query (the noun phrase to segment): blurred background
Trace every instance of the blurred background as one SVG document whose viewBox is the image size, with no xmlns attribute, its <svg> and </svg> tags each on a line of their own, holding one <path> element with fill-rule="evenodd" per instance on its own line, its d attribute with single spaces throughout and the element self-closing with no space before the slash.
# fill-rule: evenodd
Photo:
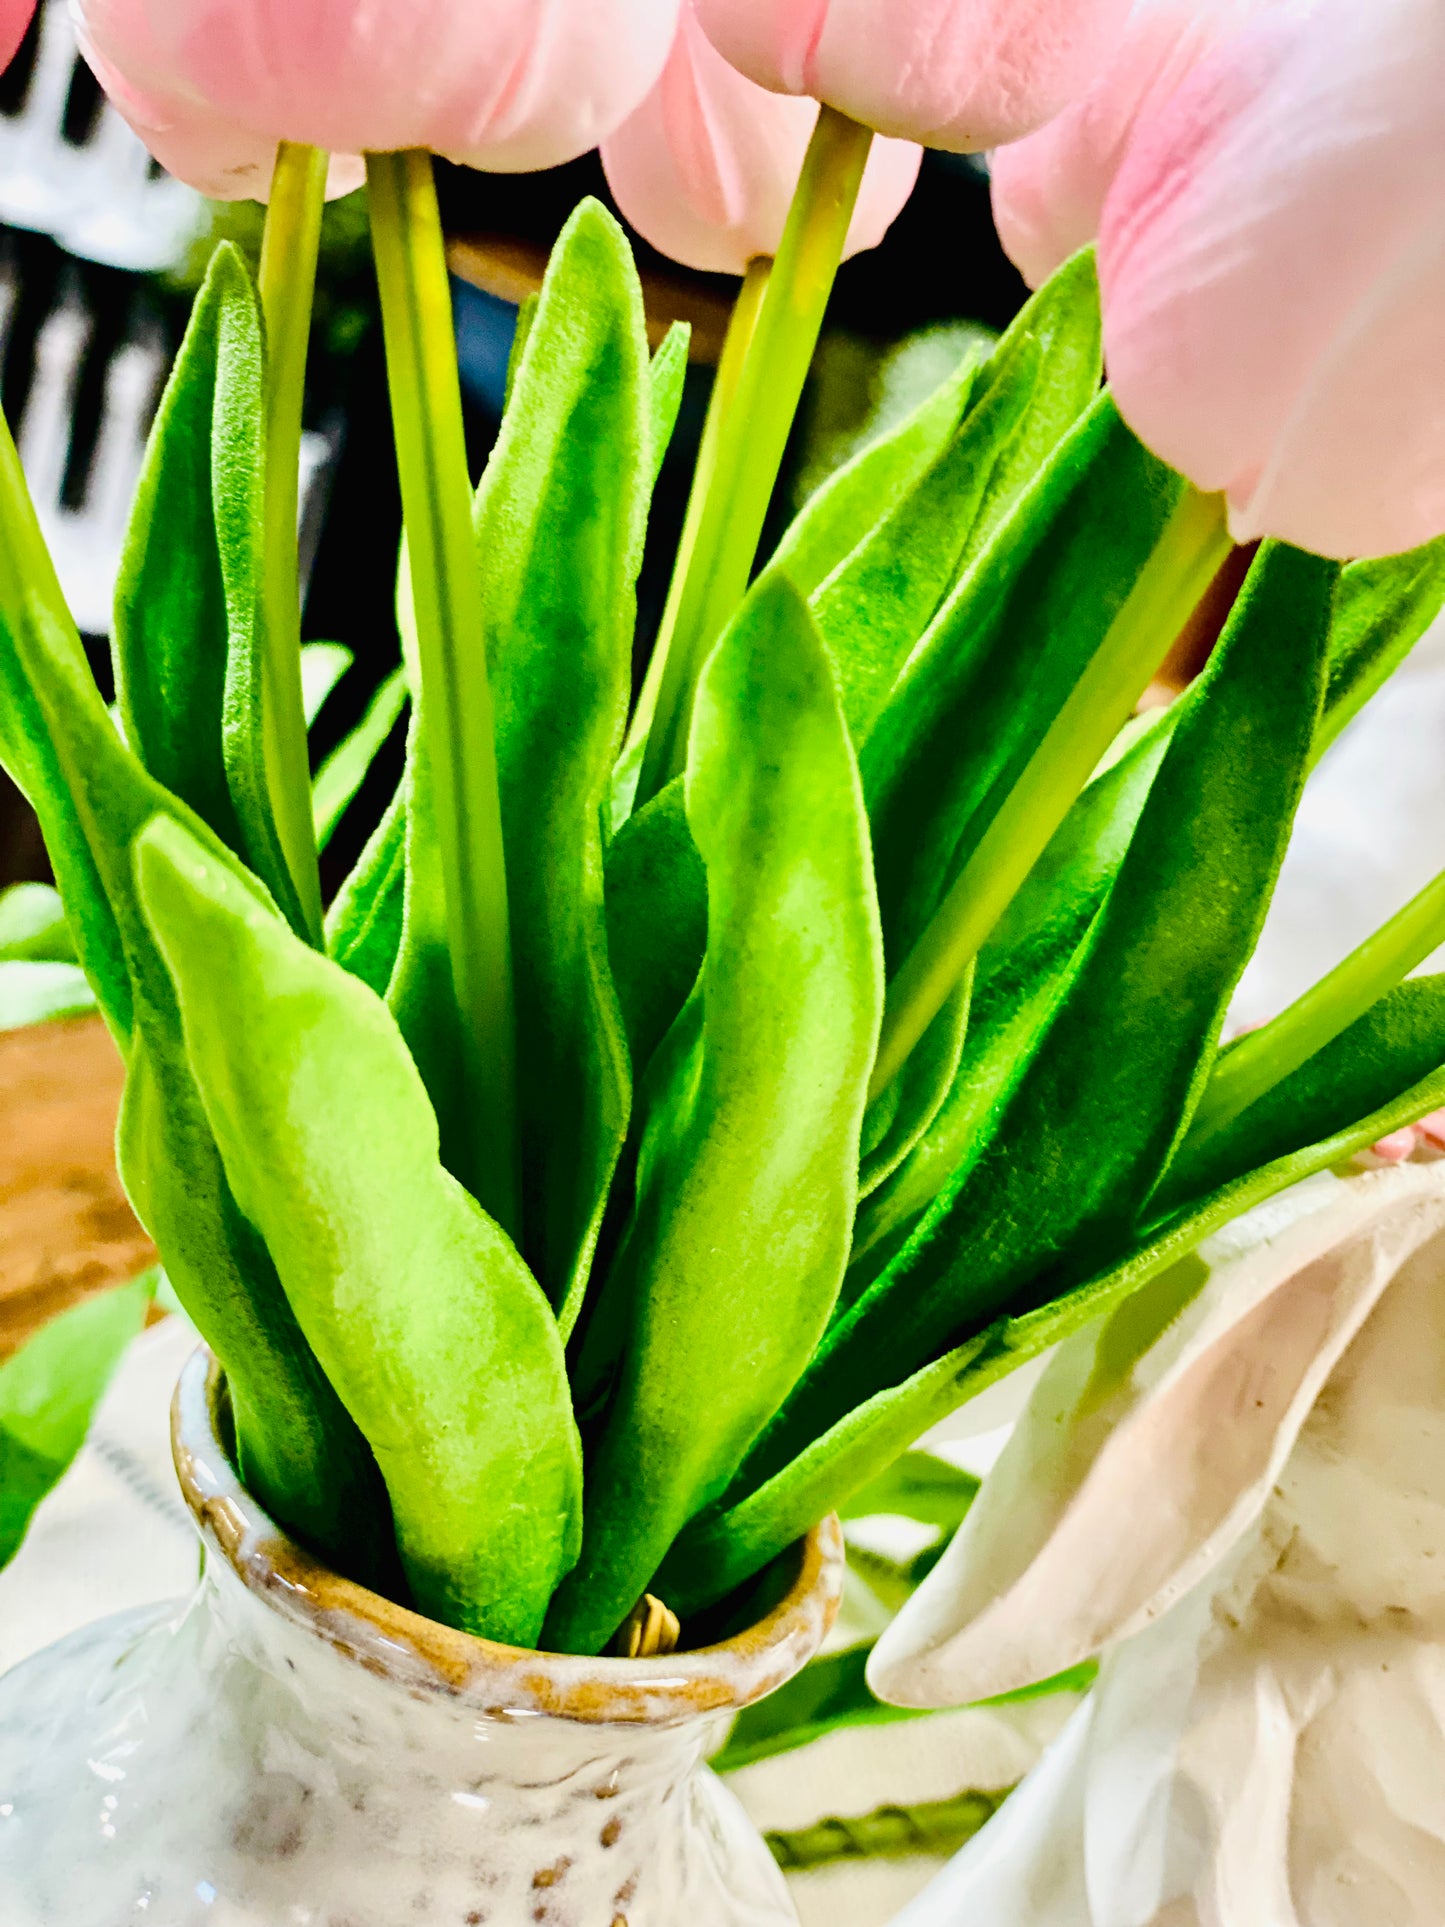
<svg viewBox="0 0 1445 1927">
<path fill-rule="evenodd" d="M 257 255 L 262 213 L 254 204 L 210 205 L 163 174 L 107 104 L 76 52 L 64 0 L 46 0 L 18 59 L 0 80 L 0 390 L 67 596 L 109 697 L 107 636 L 113 583 L 146 434 L 212 244 L 223 234 Z M 994 236 L 985 171 L 973 161 L 929 153 L 918 190 L 884 246 L 845 267 L 774 513 L 782 521 L 878 421 L 907 409 L 942 378 L 980 329 L 1006 326 L 1027 292 Z M 313 348 L 303 478 L 303 556 L 308 573 L 304 636 L 346 644 L 356 660 L 324 707 L 311 739 L 318 760 L 354 726 L 399 655 L 391 608 L 400 518 L 363 194 L 328 209 Z M 473 473 L 479 473 L 497 429 L 519 303 L 539 286 L 550 247 L 581 195 L 610 199 L 596 155 L 541 176 L 490 176 L 444 168 L 441 190 L 451 254 Z M 692 362 L 682 418 L 659 487 L 641 593 L 640 662 L 659 619 L 717 353 L 737 283 L 681 269 L 636 241 L 654 337 L 677 318 L 692 323 Z M 399 727 L 325 852 L 326 887 L 345 876 L 395 786 L 403 754 Z M 34 818 L 0 773 L 0 886 L 50 875 Z"/>
</svg>

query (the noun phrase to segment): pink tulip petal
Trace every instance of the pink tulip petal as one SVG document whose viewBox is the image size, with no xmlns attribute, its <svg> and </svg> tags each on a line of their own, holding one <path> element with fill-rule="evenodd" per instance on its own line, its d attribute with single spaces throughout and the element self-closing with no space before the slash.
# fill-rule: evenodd
<svg viewBox="0 0 1445 1927">
<path fill-rule="evenodd" d="M 8 67 L 23 41 L 34 13 L 36 0 L 0 0 L 0 72 Z"/>
<path fill-rule="evenodd" d="M 1386 1164 L 1403 1163 L 1410 1157 L 1416 1147 L 1416 1133 L 1413 1127 L 1406 1127 L 1388 1135 L 1375 1143 L 1371 1148 L 1372 1155 Z"/>
<path fill-rule="evenodd" d="M 741 75 L 719 55 L 701 31 L 688 0 L 668 67 L 647 100 L 601 147 L 609 184 L 626 218 L 656 249 L 697 270 L 742 274 L 752 259 L 777 252 L 818 110 L 812 102 L 769 93 Z M 923 155 L 917 145 L 882 139 L 874 144 L 848 241 L 847 255 L 877 245 L 911 194 Z"/>
<path fill-rule="evenodd" d="M 654 84 L 671 43 L 680 0 L 451 0 L 411 0 L 407 6 L 358 5 L 355 0 L 73 0 L 99 57 L 143 93 L 203 102 L 225 121 L 267 137 L 310 142 L 339 154 L 426 146 L 471 164 L 501 171 L 543 168 L 585 153 L 625 118 Z"/>
<path fill-rule="evenodd" d="M 1202 8 L 1198 0 L 1135 0 L 1133 11 L 1105 69 L 1087 93 L 1035 133 L 998 151 L 992 164 L 992 196 L 996 222 L 1007 253 L 1032 287 L 1040 286 L 1066 259 L 1096 238 L 1107 193 L 1120 166 L 1137 119 L 1144 110 L 1166 100 L 1214 44 L 1270 4 L 1272 0 L 1217 0 Z"/>
<path fill-rule="evenodd" d="M 1421 1119 L 1415 1128 L 1433 1148 L 1445 1151 L 1445 1109 L 1432 1112 Z"/>
<path fill-rule="evenodd" d="M 1445 174 L 1445 11 L 1432 0 L 1319 0 L 1304 9 L 1282 8 L 1222 44 L 1158 109 L 1144 111 L 1105 206 L 1100 247 L 1107 362 L 1120 408 L 1141 438 L 1203 489 L 1227 491 L 1237 539 L 1269 534 L 1333 556 L 1379 555 L 1412 546 L 1445 529 L 1445 228 L 1438 187 Z"/>
<path fill-rule="evenodd" d="M 978 151 L 1015 140 L 1039 127 L 1083 92 L 1100 69 L 1128 11 L 1129 0 L 698 0 L 699 19 L 720 52 L 751 79 L 775 92 L 810 95 L 884 133 L 955 151 Z"/>
</svg>

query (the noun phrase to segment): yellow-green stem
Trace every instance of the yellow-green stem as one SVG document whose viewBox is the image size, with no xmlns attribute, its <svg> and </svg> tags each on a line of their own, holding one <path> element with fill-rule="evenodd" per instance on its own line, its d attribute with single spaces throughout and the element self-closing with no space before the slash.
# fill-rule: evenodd
<svg viewBox="0 0 1445 1927">
<path fill-rule="evenodd" d="M 648 739 L 670 662 L 677 663 L 673 648 L 683 591 L 716 469 L 722 422 L 730 416 L 742 369 L 773 266 L 772 257 L 759 257 L 750 264 L 734 305 L 712 389 L 669 594 L 658 635 L 629 732 L 624 757 Z M 638 808 L 656 791 L 646 788 L 646 765 L 639 781 L 635 803 Z M 670 689 L 669 700 L 675 705 L 679 692 Z M 651 774 L 655 779 L 661 772 L 654 766 Z"/>
<path fill-rule="evenodd" d="M 264 229 L 259 280 L 267 343 L 263 606 L 262 714 L 268 784 L 281 848 L 313 943 L 321 943 L 322 911 L 300 667 L 301 622 L 297 524 L 303 403 L 328 159 L 315 147 L 283 142 L 278 148 Z"/>
<path fill-rule="evenodd" d="M 694 690 L 706 657 L 743 599 L 842 256 L 873 138 L 872 132 L 826 106 L 820 113 L 784 234 L 726 415 L 720 418 L 715 462 L 699 515 L 695 543 L 684 561 L 674 630 L 646 752 L 639 795 L 644 801 L 683 767 Z"/>
<path fill-rule="evenodd" d="M 1331 1043 L 1417 968 L 1445 939 L 1445 875 L 1441 874 L 1322 980 L 1268 1024 L 1240 1039 L 1219 1061 L 1205 1089 L 1187 1138 L 1191 1150 L 1217 1136 L 1269 1091 Z"/>
<path fill-rule="evenodd" d="M 1221 499 L 1188 489 L 1105 638 L 918 943 L 890 986 L 870 1096 L 876 1096 L 892 1081 L 978 953 L 1134 707 L 1231 548 Z"/>
<path fill-rule="evenodd" d="M 445 884 L 449 950 L 462 1017 L 474 1135 L 468 1180 L 481 1203 L 515 1238 L 520 1236 L 515 1104 L 515 1041 L 508 906 L 493 720 L 450 287 L 431 158 L 422 151 L 367 156 L 369 199 L 414 606 L 422 692 L 421 709 L 437 795 L 438 837 Z"/>
</svg>

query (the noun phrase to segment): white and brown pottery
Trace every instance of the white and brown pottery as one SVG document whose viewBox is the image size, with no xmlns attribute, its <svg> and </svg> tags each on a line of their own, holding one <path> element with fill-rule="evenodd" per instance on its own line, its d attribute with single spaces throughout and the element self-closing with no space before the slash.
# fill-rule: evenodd
<svg viewBox="0 0 1445 1927">
<path fill-rule="evenodd" d="M 439 1626 L 331 1573 L 284 1536 L 240 1484 L 217 1433 L 218 1374 L 203 1353 L 182 1374 L 173 1414 L 176 1469 L 205 1547 L 202 1577 L 190 1602 L 130 1613 L 88 1629 L 14 1670 L 0 1686 L 0 1924 L 15 1927 L 784 1927 L 797 1918 L 764 1843 L 703 1758 L 724 1717 L 779 1688 L 817 1652 L 836 1611 L 842 1584 L 841 1530 L 829 1519 L 801 1544 L 787 1595 L 758 1625 L 721 1645 L 665 1658 L 592 1660 L 511 1649 Z"/>
</svg>

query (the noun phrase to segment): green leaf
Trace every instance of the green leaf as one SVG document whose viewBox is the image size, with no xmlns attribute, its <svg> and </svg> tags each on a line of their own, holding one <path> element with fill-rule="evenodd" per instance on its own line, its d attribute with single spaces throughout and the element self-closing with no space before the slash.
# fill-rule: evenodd
<svg viewBox="0 0 1445 1927">
<path fill-rule="evenodd" d="M 710 660 L 698 691 L 687 770 L 687 814 L 709 878 L 708 952 L 696 992 L 654 1063 L 639 1163 L 636 1214 L 617 1264 L 635 1313 L 621 1380 L 590 1463 L 583 1561 L 559 1594 L 548 1633 L 573 1650 L 598 1650 L 637 1598 L 676 1532 L 722 1489 L 752 1439 L 798 1374 L 826 1324 L 846 1262 L 866 1089 L 881 1015 L 882 977 L 865 820 L 853 752 L 821 643 L 797 593 L 781 578 L 760 585 Z"/>
<path fill-rule="evenodd" d="M 1177 479 L 1136 442 L 1105 395 L 1069 435 L 1017 512 L 944 606 L 908 666 L 862 752 L 890 974 L 902 964 L 1104 639 L 1167 526 L 1178 495 Z"/>
<path fill-rule="evenodd" d="M 60 894 L 51 886 L 38 883 L 18 883 L 0 890 L 0 962 L 75 962 L 75 951 Z"/>
<path fill-rule="evenodd" d="M 89 1297 L 43 1327 L 22 1349 L 0 1365 L 0 1569 L 15 1558 L 39 1504 L 59 1482 L 79 1452 L 101 1400 L 125 1351 L 140 1331 L 154 1287 L 155 1274 L 149 1274 L 129 1285 Z"/>
<path fill-rule="evenodd" d="M 82 970 L 75 964 L 54 961 L 0 960 L 0 1031 L 25 1027 L 33 1024 L 81 1015 L 96 1010 L 96 998 Z"/>
<path fill-rule="evenodd" d="M 301 646 L 301 671 L 303 714 L 308 728 L 315 723 L 328 698 L 354 663 L 354 653 L 343 644 L 332 642 L 314 642 Z"/>
<path fill-rule="evenodd" d="M 625 1137 L 630 1105 L 629 1061 L 608 958 L 600 815 L 628 713 L 635 600 L 650 488 L 652 397 L 641 290 L 623 232 L 598 203 L 587 201 L 573 215 L 554 253 L 503 428 L 477 497 L 477 523 L 506 856 L 517 1019 L 517 1079 L 523 1171 L 523 1250 L 567 1330 L 577 1315 L 611 1177 Z"/>
<path fill-rule="evenodd" d="M 1038 344 L 1027 334 L 1005 356 L 990 363 L 981 398 L 967 413 L 955 436 L 908 492 L 810 596 L 810 606 L 838 676 L 845 715 L 856 742 L 862 743 L 880 712 L 903 665 L 956 578 L 959 561 L 979 513 L 993 473 L 1020 427 L 1041 374 Z"/>
<path fill-rule="evenodd" d="M 840 1729 L 890 1724 L 903 1720 L 929 1716 L 927 1710 L 893 1707 L 875 1699 L 864 1679 L 870 1647 L 860 1646 L 816 1659 L 777 1692 L 740 1713 L 722 1750 L 709 1761 L 714 1770 L 724 1774 L 798 1748 Z"/>
<path fill-rule="evenodd" d="M 1319 750 L 1327 746 L 1391 676 L 1435 619 L 1445 598 L 1445 536 L 1401 555 L 1351 564 L 1342 572 L 1337 593 L 1331 656 L 1327 720 Z"/>
<path fill-rule="evenodd" d="M 176 985 L 190 1060 L 238 1202 L 267 1242 L 304 1332 L 374 1451 L 391 1495 L 401 1559 L 419 1609 L 443 1621 L 511 1644 L 534 1644 L 551 1591 L 575 1556 L 580 1532 L 581 1459 L 556 1326 L 544 1297 L 504 1234 L 439 1163 L 436 1126 L 420 1080 L 386 1007 L 365 986 L 294 937 L 281 920 L 175 824 L 157 818 L 138 841 L 137 864 L 146 911 Z"/>
<path fill-rule="evenodd" d="M 1056 1292 L 1129 1241 L 1137 1215 L 1186 1128 L 1207 1076 L 1229 999 L 1258 937 L 1301 792 L 1324 688 L 1335 566 L 1274 545 L 1257 562 L 1211 666 L 1175 730 L 1119 874 L 1060 1008 L 976 1168 L 942 1193 L 893 1260 L 834 1329 L 756 1460 L 753 1479 L 788 1459 L 878 1385 L 880 1355 L 892 1372 L 918 1367 L 1002 1312 Z"/>
<path fill-rule="evenodd" d="M 231 848 L 241 851 L 242 839 L 221 750 L 229 623 L 228 592 L 218 546 L 213 438 L 220 423 L 244 476 L 259 463 L 260 353 L 256 300 L 248 271 L 232 245 L 222 243 L 213 256 L 160 404 L 138 487 L 117 579 L 112 644 L 116 688 L 125 737 L 153 777 L 189 805 Z M 245 436 L 247 406 L 256 411 Z"/>
<path fill-rule="evenodd" d="M 893 1083 L 870 1104 L 863 1135 L 864 1154 L 860 1169 L 860 1197 L 867 1197 L 897 1171 L 933 1126 L 954 1085 L 965 1046 L 974 978 L 971 969 L 907 1060 Z"/>
<path fill-rule="evenodd" d="M 840 1517 L 849 1520 L 880 1516 L 901 1516 L 952 1533 L 961 1524 L 980 1488 L 980 1481 L 971 1474 L 928 1451 L 907 1451 L 884 1472 L 852 1494 L 840 1509 Z"/>
<path fill-rule="evenodd" d="M 517 319 L 509 358 L 504 395 L 503 414 L 510 407 L 518 372 L 522 363 L 539 304 L 539 295 L 533 292 L 526 295 L 518 307 Z"/>
<path fill-rule="evenodd" d="M 676 779 L 626 822 L 606 849 L 605 884 L 611 964 L 635 1073 L 641 1075 L 688 997 L 701 965 L 707 938 L 707 889 L 705 868 L 688 826 L 682 778 Z"/>
<path fill-rule="evenodd" d="M 674 434 L 684 393 L 692 329 L 688 323 L 674 322 L 651 361 L 649 388 L 649 413 L 651 488 L 655 486 Z"/>
<path fill-rule="evenodd" d="M 356 728 L 331 752 L 316 775 L 313 791 L 313 817 L 319 849 L 325 849 L 348 806 L 352 802 L 401 715 L 408 695 L 405 673 L 399 666 L 378 688 Z"/>
<path fill-rule="evenodd" d="M 1386 995 L 1372 1009 L 1242 1113 L 1225 1129 L 1201 1143 L 1182 1144 L 1149 1205 L 1151 1214 L 1163 1216 L 1253 1170 L 1290 1155 L 1319 1135 L 1332 1136 L 1392 1102 L 1400 1093 L 1424 1081 L 1445 1062 L 1445 974 L 1408 980 Z"/>
<path fill-rule="evenodd" d="M 991 382 L 1007 366 L 1021 337 L 1032 338 L 1041 353 L 1040 372 L 1018 432 L 1011 437 L 993 468 L 973 528 L 959 565 L 962 573 L 979 558 L 1060 445 L 1097 397 L 1102 370 L 1102 324 L 1093 249 L 1089 246 L 1066 262 L 1025 305 L 997 345 L 986 376 Z"/>
<path fill-rule="evenodd" d="M 336 898 L 326 919 L 327 954 L 380 995 L 385 996 L 401 945 L 405 901 L 407 816 L 405 779 Z"/>
<path fill-rule="evenodd" d="M 84 968 L 128 1063 L 118 1140 L 119 1164 L 128 1192 L 195 1324 L 229 1370 L 243 1477 L 271 1514 L 333 1562 L 361 1575 L 381 1576 L 387 1532 L 385 1501 L 372 1459 L 305 1343 L 265 1251 L 234 1205 L 185 1058 L 173 993 L 135 899 L 130 845 L 157 812 L 173 815 L 210 847 L 212 858 L 256 888 L 199 820 L 149 776 L 118 736 L 97 691 L 40 539 L 12 443 L 0 426 L 0 509 L 8 539 L 0 548 L 0 757 L 35 802 Z"/>
</svg>

